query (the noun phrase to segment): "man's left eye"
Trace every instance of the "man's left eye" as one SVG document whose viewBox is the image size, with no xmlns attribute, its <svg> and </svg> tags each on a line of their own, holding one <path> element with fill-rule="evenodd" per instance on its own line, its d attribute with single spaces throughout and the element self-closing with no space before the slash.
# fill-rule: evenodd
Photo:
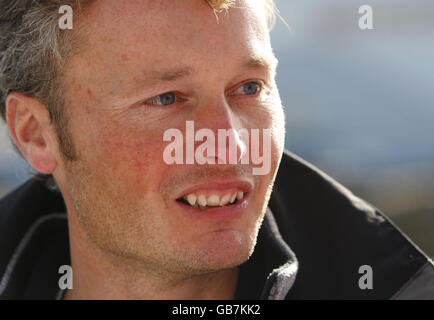
<svg viewBox="0 0 434 320">
<path fill-rule="evenodd" d="M 237 90 L 230 94 L 233 95 L 254 95 L 258 93 L 261 89 L 261 83 L 257 81 L 250 81 L 252 82 L 247 82 L 240 86 Z"/>
</svg>

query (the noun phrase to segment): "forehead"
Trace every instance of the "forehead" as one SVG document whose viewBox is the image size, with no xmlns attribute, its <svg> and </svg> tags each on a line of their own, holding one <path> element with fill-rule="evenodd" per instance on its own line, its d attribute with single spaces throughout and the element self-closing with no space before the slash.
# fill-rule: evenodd
<svg viewBox="0 0 434 320">
<path fill-rule="evenodd" d="M 157 37 L 162 33 L 175 32 L 179 35 L 184 34 L 192 35 L 205 30 L 219 30 L 247 24 L 254 29 L 259 17 L 260 22 L 265 22 L 264 5 L 264 0 L 241 0 L 235 1 L 233 6 L 228 10 L 215 14 L 205 0 L 189 0 L 185 1 L 161 0 L 96 0 L 88 8 L 86 16 L 90 33 L 97 33 L 102 28 L 106 31 L 117 31 L 112 36 L 138 35 L 134 32 L 139 32 L 146 36 L 147 40 Z M 120 31 L 128 31 L 127 35 L 120 33 Z M 257 29 L 252 31 L 261 32 Z"/>
<path fill-rule="evenodd" d="M 217 58 L 219 55 L 244 51 L 262 50 L 269 49 L 269 38 L 263 6 L 263 0 L 244 0 L 236 1 L 233 7 L 226 12 L 221 12 L 216 15 L 204 0 L 175 1 L 171 0 L 160 0 L 156 1 L 148 0 L 100 0 L 95 2 L 87 9 L 81 28 L 87 45 L 83 47 L 88 54 L 93 53 L 97 55 L 99 60 L 116 53 L 123 63 L 132 58 L 140 58 L 152 65 L 169 61 L 196 61 L 198 55 L 202 55 Z"/>
</svg>

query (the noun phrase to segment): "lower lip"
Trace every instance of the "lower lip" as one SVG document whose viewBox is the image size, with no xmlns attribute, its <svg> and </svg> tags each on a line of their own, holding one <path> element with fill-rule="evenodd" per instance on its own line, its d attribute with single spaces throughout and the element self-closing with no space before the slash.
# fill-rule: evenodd
<svg viewBox="0 0 434 320">
<path fill-rule="evenodd" d="M 248 198 L 246 194 L 245 197 L 240 201 L 233 205 L 227 206 L 217 207 L 213 207 L 208 209 L 202 210 L 195 208 L 178 201 L 176 201 L 179 206 L 185 211 L 189 214 L 198 219 L 209 219 L 213 220 L 222 219 L 231 219 L 239 217 L 247 206 L 248 204 Z"/>
</svg>

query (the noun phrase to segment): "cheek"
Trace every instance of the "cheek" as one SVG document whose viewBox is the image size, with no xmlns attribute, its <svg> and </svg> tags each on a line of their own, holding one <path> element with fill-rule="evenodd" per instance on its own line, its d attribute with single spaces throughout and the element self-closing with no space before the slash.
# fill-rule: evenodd
<svg viewBox="0 0 434 320">
<path fill-rule="evenodd" d="M 283 108 L 280 103 L 280 99 L 274 102 L 276 103 L 271 104 L 266 108 L 265 108 L 261 118 L 260 128 L 265 129 L 271 129 L 271 136 L 269 141 L 270 145 L 269 147 L 270 153 L 269 157 L 270 165 L 270 172 L 268 178 L 272 179 L 276 172 L 280 163 L 281 157 L 284 150 L 285 134 L 285 116 L 283 110 Z M 267 143 L 267 139 L 263 140 L 261 138 L 261 144 Z M 264 151 L 264 146 L 262 146 L 261 150 Z"/>
<path fill-rule="evenodd" d="M 122 189 L 122 193 L 143 198 L 145 191 L 158 192 L 158 187 L 159 179 L 164 171 L 164 163 L 162 157 L 164 147 L 161 135 L 145 129 L 127 128 L 113 124 L 110 129 L 99 130 L 90 146 L 92 157 L 93 166 L 97 168 L 99 178 L 103 180 L 110 180 L 118 185 Z"/>
<path fill-rule="evenodd" d="M 285 131 L 285 114 L 278 95 L 270 97 L 270 99 L 264 102 L 261 106 L 253 108 L 247 108 L 242 116 L 244 121 L 248 124 L 248 129 L 271 129 L 271 160 L 275 161 L 276 159 L 280 159 L 280 155 L 283 151 L 284 147 Z M 262 137 L 260 141 L 261 145 L 263 142 Z"/>
<path fill-rule="evenodd" d="M 285 115 L 283 107 L 281 103 L 280 98 L 276 89 L 276 92 L 270 99 L 266 105 L 267 115 L 264 115 L 266 125 L 263 126 L 271 130 L 272 133 L 271 138 L 271 148 L 272 152 L 271 159 L 273 160 L 280 159 L 281 154 L 284 148 L 285 132 Z"/>
</svg>

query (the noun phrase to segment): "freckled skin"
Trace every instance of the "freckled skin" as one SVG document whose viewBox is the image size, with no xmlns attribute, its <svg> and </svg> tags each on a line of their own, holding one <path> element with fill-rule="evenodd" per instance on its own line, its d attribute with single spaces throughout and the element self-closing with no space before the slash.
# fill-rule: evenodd
<svg viewBox="0 0 434 320">
<path fill-rule="evenodd" d="M 99 263 L 106 259 L 123 266 L 128 270 L 172 281 L 230 270 L 246 260 L 252 252 L 283 149 L 284 119 L 273 71 L 255 70 L 246 71 L 240 67 L 244 57 L 253 54 L 272 54 L 262 9 L 254 9 L 250 1 L 238 1 L 235 6 L 245 9 L 230 8 L 228 15 L 221 14 L 218 25 L 214 14 L 204 1 L 124 1 L 106 0 L 93 3 L 86 14 L 86 41 L 91 44 L 70 59 L 65 68 L 65 82 L 79 84 L 75 92 L 70 85 L 65 92 L 72 139 L 79 154 L 79 160 L 70 162 L 60 159 L 55 175 L 66 202 L 70 223 L 71 253 L 73 264 L 80 265 L 80 258 Z M 163 160 L 163 152 L 168 143 L 163 141 L 164 130 L 177 127 L 185 134 L 186 120 L 194 120 L 196 129 L 209 128 L 217 134 L 217 129 L 272 128 L 272 153 L 270 174 L 262 176 L 252 176 L 250 166 L 226 165 L 202 167 L 198 165 L 166 165 Z M 242 216 L 237 219 L 209 222 L 197 221 L 182 212 L 174 200 L 175 194 L 202 181 L 206 178 L 236 177 L 250 180 L 254 185 L 250 202 Z M 150 70 L 161 70 L 182 65 L 191 65 L 196 70 L 191 76 L 180 81 L 139 88 L 136 86 Z M 260 79 L 268 84 L 259 97 L 233 97 L 228 95 L 230 90 L 251 79 Z M 182 93 L 184 101 L 168 107 L 145 105 L 140 102 L 169 91 Z M 170 185 L 163 193 L 162 185 Z"/>
</svg>

